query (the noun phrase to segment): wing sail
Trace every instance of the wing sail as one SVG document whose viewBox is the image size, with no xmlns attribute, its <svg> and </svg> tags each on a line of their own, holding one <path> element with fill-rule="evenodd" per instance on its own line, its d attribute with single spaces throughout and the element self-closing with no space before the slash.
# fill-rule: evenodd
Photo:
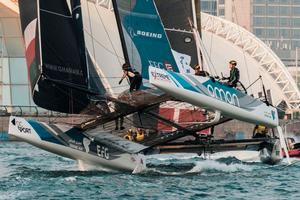
<svg viewBox="0 0 300 200">
<path fill-rule="evenodd" d="M 73 17 L 66 1 L 64 0 L 49 1 L 45 0 L 20 0 L 19 5 L 22 29 L 24 36 L 26 48 L 26 57 L 31 84 L 34 102 L 38 105 L 46 109 L 56 111 L 68 113 L 79 113 L 90 103 L 86 93 L 73 88 L 79 88 L 83 91 L 88 89 L 88 73 L 86 62 L 86 56 L 84 47 L 82 44 L 82 35 L 78 33 L 77 18 Z"/>
</svg>

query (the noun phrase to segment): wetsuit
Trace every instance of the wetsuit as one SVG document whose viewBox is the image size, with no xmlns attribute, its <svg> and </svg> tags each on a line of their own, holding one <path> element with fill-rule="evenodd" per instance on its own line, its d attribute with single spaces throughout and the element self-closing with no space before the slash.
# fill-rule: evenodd
<svg viewBox="0 0 300 200">
<path fill-rule="evenodd" d="M 227 84 L 231 87 L 236 87 L 238 82 L 239 82 L 240 74 L 238 68 L 235 67 L 231 69 L 230 72 L 230 77 L 227 79 L 229 79 Z"/>
<path fill-rule="evenodd" d="M 133 77 L 129 76 L 128 71 L 127 73 L 127 77 L 129 78 L 130 86 L 130 90 L 128 91 L 132 92 L 133 90 L 137 90 L 135 91 L 139 90 L 142 82 L 142 77 L 139 72 L 135 72 L 131 71 L 129 72 L 134 73 L 134 76 Z"/>
</svg>

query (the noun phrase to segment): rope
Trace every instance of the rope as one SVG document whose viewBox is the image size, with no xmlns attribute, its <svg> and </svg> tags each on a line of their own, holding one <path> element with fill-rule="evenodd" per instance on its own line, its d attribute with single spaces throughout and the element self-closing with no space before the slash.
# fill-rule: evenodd
<svg viewBox="0 0 300 200">
<path fill-rule="evenodd" d="M 116 55 L 118 59 L 118 61 L 121 67 L 122 63 L 120 60 L 116 50 L 114 46 L 107 30 L 104 23 L 102 18 L 100 14 L 99 15 L 99 11 L 96 5 L 94 5 L 97 11 L 97 14 L 104 28 L 104 30 L 106 34 L 108 37 L 110 43 L 113 49 L 114 53 L 114 55 Z"/>
</svg>

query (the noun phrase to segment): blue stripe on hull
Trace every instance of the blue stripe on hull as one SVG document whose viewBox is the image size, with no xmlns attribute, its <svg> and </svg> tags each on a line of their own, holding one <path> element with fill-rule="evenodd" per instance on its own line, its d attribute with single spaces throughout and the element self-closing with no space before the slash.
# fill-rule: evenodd
<svg viewBox="0 0 300 200">
<path fill-rule="evenodd" d="M 50 133 L 40 124 L 37 122 L 32 120 L 28 120 L 28 122 L 34 129 L 41 139 L 42 140 L 47 141 L 49 142 L 58 144 L 63 145 L 59 140 L 58 140 Z"/>
</svg>

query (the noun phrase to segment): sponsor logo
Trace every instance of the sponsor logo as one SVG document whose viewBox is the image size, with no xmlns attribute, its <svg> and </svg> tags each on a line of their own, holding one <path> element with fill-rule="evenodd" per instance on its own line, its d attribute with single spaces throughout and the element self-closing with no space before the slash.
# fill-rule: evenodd
<svg viewBox="0 0 300 200">
<path fill-rule="evenodd" d="M 174 70 L 171 64 L 167 61 L 165 61 L 164 64 L 167 70 L 174 71 Z"/>
<path fill-rule="evenodd" d="M 83 138 L 83 142 L 82 143 L 85 149 L 86 153 L 89 153 L 90 151 L 89 145 L 91 144 L 91 140 L 87 138 Z"/>
<path fill-rule="evenodd" d="M 100 145 L 96 145 L 96 152 L 97 156 L 98 156 L 105 159 L 109 160 L 110 156 L 109 153 L 109 149 L 107 147 Z M 88 153 L 90 152 L 90 148 L 91 140 L 87 138 L 83 138 L 82 144 L 87 154 Z"/>
<path fill-rule="evenodd" d="M 157 68 L 164 69 L 165 66 L 164 63 L 160 62 L 152 61 L 153 60 L 148 60 L 150 66 Z"/>
<path fill-rule="evenodd" d="M 161 73 L 154 71 L 152 71 L 151 74 L 155 80 L 159 80 L 171 82 L 171 80 L 169 76 L 169 75 Z"/>
<path fill-rule="evenodd" d="M 80 76 L 83 76 L 83 73 L 81 69 L 78 69 L 80 68 L 76 66 L 72 67 L 68 67 L 64 66 L 54 65 L 46 63 L 44 65 L 47 70 L 48 70 L 64 73 Z"/>
<path fill-rule="evenodd" d="M 18 121 L 15 119 L 14 118 L 11 122 L 13 125 L 17 127 L 20 132 L 20 133 L 31 134 L 31 128 L 28 128 L 23 125 L 21 121 Z"/>
<path fill-rule="evenodd" d="M 140 36 L 151 38 L 160 39 L 162 38 L 162 34 L 158 33 L 150 32 L 139 30 L 137 30 L 137 35 Z"/>
<path fill-rule="evenodd" d="M 128 32 L 131 38 L 137 37 L 139 36 L 149 38 L 160 39 L 164 36 L 160 33 L 151 32 L 147 31 L 139 30 L 135 31 L 132 27 L 128 27 Z"/>
<path fill-rule="evenodd" d="M 240 107 L 240 103 L 238 98 L 236 94 L 232 94 L 228 91 L 224 91 L 222 88 L 214 87 L 213 86 L 209 84 L 207 87 L 208 91 L 210 95 L 211 96 L 222 101 L 238 107 Z"/>
<path fill-rule="evenodd" d="M 273 110 L 271 111 L 272 119 L 275 120 L 276 116 L 276 112 Z"/>
<path fill-rule="evenodd" d="M 106 159 L 109 160 L 109 156 L 110 158 L 109 153 L 109 152 L 108 148 L 103 146 L 98 145 L 96 146 L 97 152 L 97 154 L 98 156 Z"/>
</svg>

